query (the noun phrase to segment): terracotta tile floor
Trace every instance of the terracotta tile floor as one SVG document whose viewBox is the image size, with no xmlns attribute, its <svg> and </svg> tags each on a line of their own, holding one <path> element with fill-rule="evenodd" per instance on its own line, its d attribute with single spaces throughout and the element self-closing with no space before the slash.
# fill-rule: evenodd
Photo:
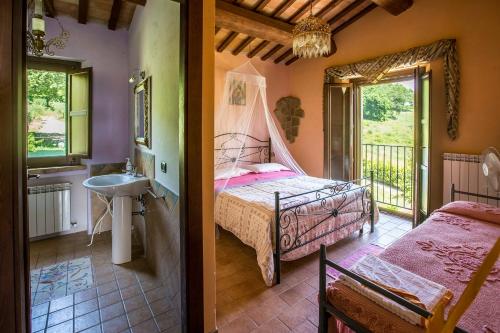
<svg viewBox="0 0 500 333">
<path fill-rule="evenodd" d="M 93 332 L 180 332 L 180 320 L 174 305 L 166 295 L 166 290 L 158 277 L 153 274 L 142 255 L 142 250 L 135 241 L 133 247 L 133 260 L 129 263 L 121 265 L 112 265 L 111 260 L 111 235 L 109 231 L 96 237 L 93 247 L 87 247 L 90 238 L 84 233 L 79 233 L 30 243 L 30 267 L 34 269 L 64 261 L 90 255 L 92 265 L 94 286 L 88 289 L 32 307 L 32 332 L 44 332 L 48 333 L 59 332 Z"/>
<path fill-rule="evenodd" d="M 221 229 L 220 238 L 216 241 L 217 325 L 220 333 L 231 332 L 317 332 L 318 316 L 317 295 L 319 279 L 319 259 L 317 253 L 292 262 L 282 262 L 282 273 L 281 284 L 269 288 L 265 286 L 259 269 L 257 265 L 255 251 L 242 243 L 230 233 Z M 369 225 L 365 226 L 363 235 L 356 233 L 352 236 L 339 242 L 328 248 L 328 257 L 333 260 L 340 261 L 361 246 L 370 243 L 386 247 L 411 229 L 411 221 L 392 215 L 382 213 L 373 233 L 369 233 Z"/>
</svg>

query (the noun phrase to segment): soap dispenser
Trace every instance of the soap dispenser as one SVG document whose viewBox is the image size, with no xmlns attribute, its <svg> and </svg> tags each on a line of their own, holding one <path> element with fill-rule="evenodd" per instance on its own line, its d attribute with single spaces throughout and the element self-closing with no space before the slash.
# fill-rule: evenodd
<svg viewBox="0 0 500 333">
<path fill-rule="evenodd" d="M 126 170 L 127 174 L 131 174 L 133 172 L 133 168 L 132 164 L 130 160 L 130 158 L 126 158 Z"/>
</svg>

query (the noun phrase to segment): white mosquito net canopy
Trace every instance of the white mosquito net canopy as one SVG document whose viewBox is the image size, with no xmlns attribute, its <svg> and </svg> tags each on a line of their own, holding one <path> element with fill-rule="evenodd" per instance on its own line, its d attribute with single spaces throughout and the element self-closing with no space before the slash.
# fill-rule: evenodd
<svg viewBox="0 0 500 333">
<path fill-rule="evenodd" d="M 250 62 L 246 63 L 226 73 L 224 88 L 220 105 L 215 116 L 215 171 L 232 171 L 250 164 L 271 162 L 282 164 L 298 174 L 306 174 L 293 158 L 284 143 L 274 122 L 268 107 L 266 93 L 266 78 L 260 74 Z M 230 179 L 226 179 L 224 188 Z"/>
</svg>

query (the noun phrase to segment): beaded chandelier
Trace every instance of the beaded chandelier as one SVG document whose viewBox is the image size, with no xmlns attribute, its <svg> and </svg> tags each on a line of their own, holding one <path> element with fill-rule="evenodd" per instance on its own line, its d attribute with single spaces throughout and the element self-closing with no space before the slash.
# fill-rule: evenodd
<svg viewBox="0 0 500 333">
<path fill-rule="evenodd" d="M 297 23 L 292 32 L 293 38 L 293 55 L 303 58 L 315 58 L 329 54 L 331 49 L 331 35 L 329 27 L 323 20 L 313 15 L 312 10 L 312 1 L 311 4 L 311 11 L 309 16 Z"/>
</svg>

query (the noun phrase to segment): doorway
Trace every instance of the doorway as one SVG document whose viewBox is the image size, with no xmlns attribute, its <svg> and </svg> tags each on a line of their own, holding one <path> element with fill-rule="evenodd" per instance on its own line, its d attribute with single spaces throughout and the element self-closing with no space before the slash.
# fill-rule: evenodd
<svg viewBox="0 0 500 333">
<path fill-rule="evenodd" d="M 414 227 L 422 222 L 428 214 L 428 196 L 430 137 L 430 73 L 423 68 L 419 67 L 412 73 L 394 76 L 376 83 L 360 83 L 355 86 L 354 129 L 354 145 L 357 158 L 354 159 L 354 168 L 357 172 L 359 177 L 369 177 L 372 171 L 374 178 L 374 196 L 380 209 L 403 216 L 412 217 Z"/>
</svg>

